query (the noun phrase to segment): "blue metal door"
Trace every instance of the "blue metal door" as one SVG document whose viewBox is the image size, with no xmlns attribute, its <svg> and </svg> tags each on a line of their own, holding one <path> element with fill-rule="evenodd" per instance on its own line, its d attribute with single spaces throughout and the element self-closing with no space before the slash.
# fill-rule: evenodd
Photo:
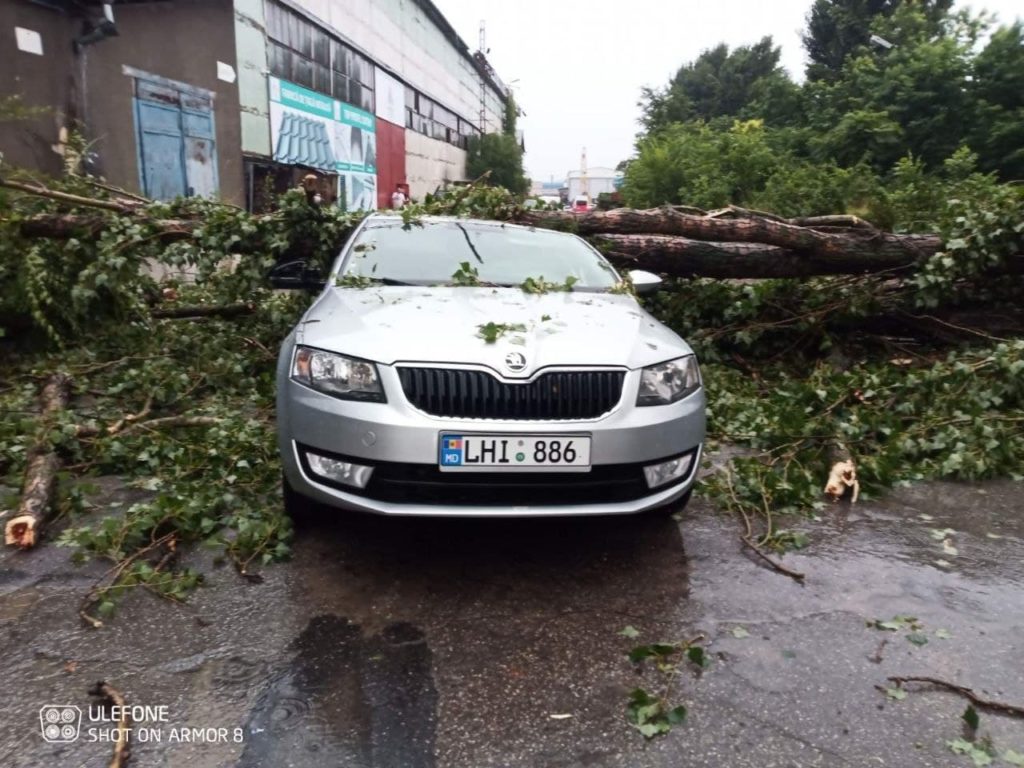
<svg viewBox="0 0 1024 768">
<path fill-rule="evenodd" d="M 146 196 L 159 200 L 168 200 L 181 196 L 215 196 L 218 190 L 215 136 L 211 97 L 189 86 L 154 77 L 152 81 L 140 78 L 135 79 L 135 106 L 141 187 Z"/>
</svg>

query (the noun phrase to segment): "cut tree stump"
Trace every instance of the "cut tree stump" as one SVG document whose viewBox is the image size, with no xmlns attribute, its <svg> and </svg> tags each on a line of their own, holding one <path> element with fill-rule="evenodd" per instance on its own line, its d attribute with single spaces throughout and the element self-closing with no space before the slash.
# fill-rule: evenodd
<svg viewBox="0 0 1024 768">
<path fill-rule="evenodd" d="M 52 511 L 57 475 L 61 465 L 60 458 L 44 441 L 36 445 L 29 453 L 21 499 L 15 515 L 5 523 L 5 544 L 25 549 L 33 547 L 38 541 L 43 526 Z M 49 378 L 41 393 L 41 420 L 45 423 L 67 406 L 71 380 L 63 373 L 56 373 Z"/>
</svg>

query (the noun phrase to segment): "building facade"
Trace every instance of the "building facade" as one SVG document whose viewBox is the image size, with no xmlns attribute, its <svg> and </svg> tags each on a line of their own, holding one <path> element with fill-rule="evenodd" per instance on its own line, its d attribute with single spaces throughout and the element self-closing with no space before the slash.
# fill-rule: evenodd
<svg viewBox="0 0 1024 768">
<path fill-rule="evenodd" d="M 595 201 L 600 194 L 613 194 L 621 185 L 623 174 L 615 169 L 603 167 L 594 167 L 587 170 L 585 175 L 579 170 L 568 171 L 566 181 L 567 199 L 571 201 L 581 197 L 586 197 L 591 201 Z"/>
<path fill-rule="evenodd" d="M 389 206 L 394 189 L 401 184 L 415 199 L 464 178 L 468 138 L 499 127 L 508 92 L 480 52 L 471 52 L 429 0 L 121 0 L 114 4 L 84 0 L 5 0 L 0 9 L 0 97 L 20 96 L 19 106 L 41 108 L 45 113 L 11 123 L 0 116 L 0 150 L 8 163 L 57 175 L 62 167 L 70 129 L 80 130 L 88 145 L 88 168 L 119 186 L 162 200 L 181 195 L 214 195 L 256 210 L 265 206 L 270 193 L 281 193 L 312 172 L 325 198 L 355 210 Z"/>
<path fill-rule="evenodd" d="M 32 115 L 30 119 L 11 120 L 9 114 L 0 114 L 0 149 L 6 164 L 59 176 L 68 152 L 77 150 L 74 132 L 79 132 L 85 144 L 84 162 L 89 171 L 127 189 L 165 200 L 178 195 L 216 195 L 240 204 L 243 199 L 243 172 L 237 86 L 228 73 L 234 62 L 232 0 L 187 0 L 119 3 L 107 9 L 100 3 L 75 3 L 62 0 L 5 0 L 0 6 L 0 99 L 10 107 L 13 100 Z"/>
</svg>

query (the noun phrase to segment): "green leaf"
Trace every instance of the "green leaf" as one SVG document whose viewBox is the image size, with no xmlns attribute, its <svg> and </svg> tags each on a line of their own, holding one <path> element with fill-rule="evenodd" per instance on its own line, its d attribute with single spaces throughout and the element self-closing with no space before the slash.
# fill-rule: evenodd
<svg viewBox="0 0 1024 768">
<path fill-rule="evenodd" d="M 750 636 L 748 630 L 743 627 L 736 627 L 731 630 L 731 634 L 736 638 L 741 639 L 746 638 Z"/>
<path fill-rule="evenodd" d="M 710 658 L 705 652 L 704 648 L 699 646 L 690 646 L 687 650 L 686 654 L 689 661 L 702 668 L 707 668 L 710 664 Z"/>
<path fill-rule="evenodd" d="M 947 741 L 947 745 L 955 754 L 967 754 L 975 748 L 973 743 L 964 739 L 957 739 L 955 740 Z"/>
<path fill-rule="evenodd" d="M 951 633 L 948 630 L 940 628 L 935 631 L 935 636 L 940 639 L 951 639 L 952 637 Z"/>
<path fill-rule="evenodd" d="M 1002 756 L 1003 760 L 1011 765 L 1024 767 L 1024 755 L 1011 749 L 1005 751 Z"/>
<path fill-rule="evenodd" d="M 630 625 L 627 625 L 618 633 L 622 636 L 630 639 L 634 639 L 639 636 L 640 632 Z"/>
<path fill-rule="evenodd" d="M 675 725 L 684 722 L 687 714 L 687 710 L 685 706 L 680 705 L 670 710 L 666 715 L 666 719 L 670 725 Z"/>
<path fill-rule="evenodd" d="M 976 731 L 979 727 L 980 719 L 978 714 L 974 706 L 969 704 L 966 708 L 961 717 L 967 725 L 972 731 Z"/>
<path fill-rule="evenodd" d="M 907 640 L 913 644 L 918 646 L 922 646 L 928 643 L 928 636 L 919 632 L 914 632 L 907 635 Z"/>
<path fill-rule="evenodd" d="M 896 687 L 888 687 L 886 691 L 887 696 L 893 699 L 898 700 L 902 700 L 906 698 L 908 694 L 902 688 Z"/>
</svg>

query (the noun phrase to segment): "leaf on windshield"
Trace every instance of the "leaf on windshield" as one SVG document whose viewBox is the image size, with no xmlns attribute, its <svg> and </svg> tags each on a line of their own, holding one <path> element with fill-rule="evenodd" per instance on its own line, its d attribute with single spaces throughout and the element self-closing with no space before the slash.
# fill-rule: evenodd
<svg viewBox="0 0 1024 768">
<path fill-rule="evenodd" d="M 455 285 L 464 286 L 480 286 L 479 271 L 468 262 L 461 262 L 459 267 L 452 275 L 452 280 Z"/>
</svg>

